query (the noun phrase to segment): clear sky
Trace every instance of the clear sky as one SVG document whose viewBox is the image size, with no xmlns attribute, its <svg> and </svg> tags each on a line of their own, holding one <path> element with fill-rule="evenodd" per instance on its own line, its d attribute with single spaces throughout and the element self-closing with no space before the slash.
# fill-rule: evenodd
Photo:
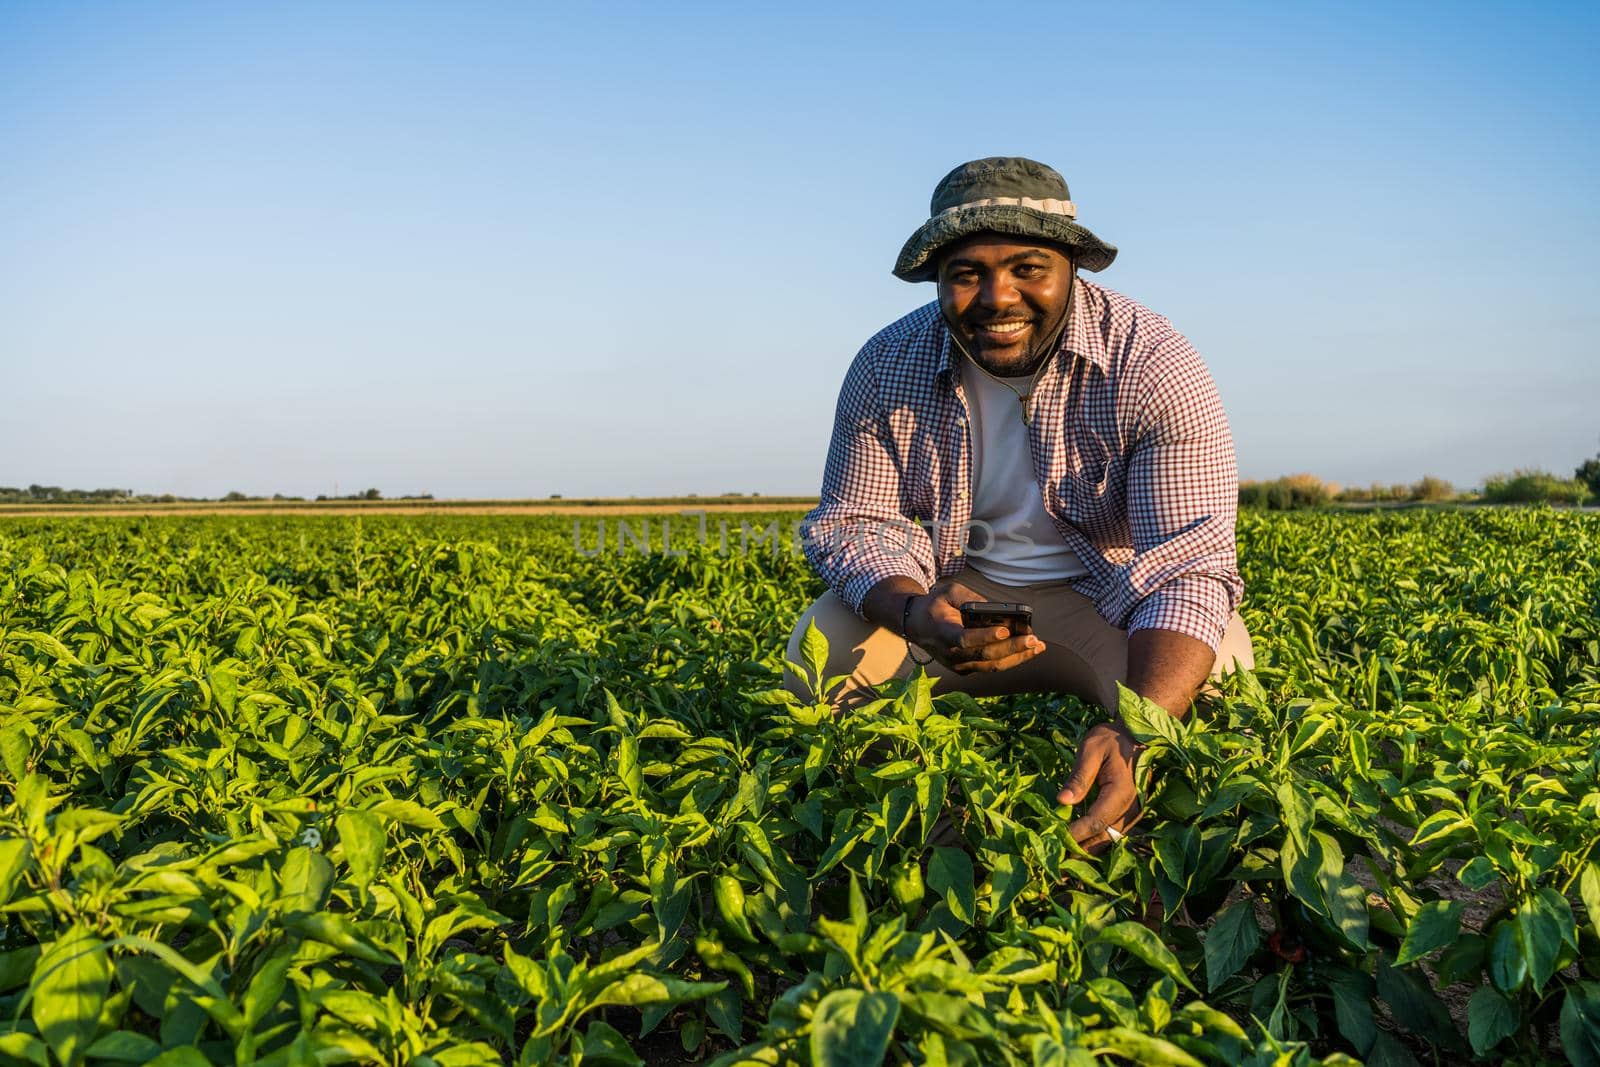
<svg viewBox="0 0 1600 1067">
<path fill-rule="evenodd" d="M 1084 222 L 1122 252 L 1096 280 L 1168 316 L 1205 356 L 1224 395 L 1245 477 L 1307 471 L 1358 485 L 1438 474 L 1466 486 L 1497 470 L 1537 464 L 1564 473 L 1600 448 L 1597 251 L 1600 241 L 1600 4 L 1110 4 L 704 5 L 0 3 L 0 485 L 52 484 L 194 494 L 430 491 L 442 497 L 816 491 L 840 379 L 864 339 L 934 294 L 890 277 L 895 252 L 925 216 L 931 187 L 956 162 L 992 154 L 1032 155 L 1065 173 Z"/>
</svg>

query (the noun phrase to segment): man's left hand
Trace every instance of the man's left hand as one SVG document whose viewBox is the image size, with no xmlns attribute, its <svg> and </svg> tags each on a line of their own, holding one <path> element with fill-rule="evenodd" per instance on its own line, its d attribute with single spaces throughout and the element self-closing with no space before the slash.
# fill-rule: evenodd
<svg viewBox="0 0 1600 1067">
<path fill-rule="evenodd" d="M 1098 785 L 1098 795 L 1088 811 L 1073 821 L 1069 828 L 1075 840 L 1085 849 L 1096 850 L 1111 842 L 1107 830 L 1125 832 L 1137 820 L 1140 810 L 1134 771 L 1137 754 L 1142 748 L 1121 724 L 1102 723 L 1095 726 L 1086 734 L 1068 781 L 1058 796 L 1059 803 L 1075 805 L 1083 802 L 1093 786 Z"/>
</svg>

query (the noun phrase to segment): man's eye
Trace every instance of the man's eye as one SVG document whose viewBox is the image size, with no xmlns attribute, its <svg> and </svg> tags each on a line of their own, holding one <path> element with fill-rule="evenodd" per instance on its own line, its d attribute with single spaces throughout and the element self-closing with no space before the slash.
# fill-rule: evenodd
<svg viewBox="0 0 1600 1067">
<path fill-rule="evenodd" d="M 1015 271 L 1019 276 L 1026 277 L 1033 277 L 1043 273 L 1043 267 L 1035 264 L 1023 264 L 1016 267 Z"/>
</svg>

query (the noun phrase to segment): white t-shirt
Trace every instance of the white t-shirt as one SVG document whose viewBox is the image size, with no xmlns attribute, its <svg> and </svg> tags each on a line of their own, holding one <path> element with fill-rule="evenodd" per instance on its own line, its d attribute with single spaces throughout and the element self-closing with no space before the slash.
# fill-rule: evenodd
<svg viewBox="0 0 1600 1067">
<path fill-rule="evenodd" d="M 1066 546 L 1046 509 L 1034 472 L 1029 433 L 1018 397 L 1032 389 L 1032 376 L 1005 379 L 1011 389 L 965 358 L 961 376 L 973 423 L 973 529 L 969 535 L 968 561 L 977 571 L 994 581 L 1009 585 L 1024 585 L 1084 576 L 1088 572 L 1077 555 Z M 993 544 L 985 544 L 988 532 L 978 522 L 987 523 L 994 533 Z"/>
</svg>

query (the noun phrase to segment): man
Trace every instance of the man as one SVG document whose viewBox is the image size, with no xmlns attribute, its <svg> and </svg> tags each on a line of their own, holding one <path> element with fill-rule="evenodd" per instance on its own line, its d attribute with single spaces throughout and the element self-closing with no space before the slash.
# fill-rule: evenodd
<svg viewBox="0 0 1600 1067">
<path fill-rule="evenodd" d="M 820 505 L 808 516 L 804 546 L 809 562 L 832 588 L 803 615 L 790 641 L 789 660 L 799 662 L 799 642 L 812 621 L 830 641 L 826 676 L 849 675 L 840 703 L 923 662 L 939 688 L 982 696 L 1038 691 L 1072 693 L 1110 709 L 1113 719 L 1088 731 L 1059 801 L 1078 805 L 1098 786 L 1095 802 L 1071 825 L 1075 839 L 1090 849 L 1120 837 L 1139 813 L 1133 769 L 1138 746 L 1116 718 L 1118 682 L 1181 717 L 1202 685 L 1225 669 L 1254 666 L 1249 636 L 1235 610 L 1243 592 L 1235 555 L 1237 475 L 1229 428 L 1212 380 L 1194 349 L 1165 319 L 1121 295 L 1077 277 L 1078 266 L 1098 273 L 1118 252 L 1079 224 L 1066 182 L 1050 167 L 1022 158 L 989 158 L 958 166 L 935 187 L 928 221 L 905 243 L 893 273 L 905 281 L 936 281 L 939 299 L 880 331 L 858 354 L 841 388 Z M 1004 627 L 963 629 L 959 607 L 969 601 L 1022 602 L 1033 608 L 1033 635 L 1013 634 Z"/>
</svg>

